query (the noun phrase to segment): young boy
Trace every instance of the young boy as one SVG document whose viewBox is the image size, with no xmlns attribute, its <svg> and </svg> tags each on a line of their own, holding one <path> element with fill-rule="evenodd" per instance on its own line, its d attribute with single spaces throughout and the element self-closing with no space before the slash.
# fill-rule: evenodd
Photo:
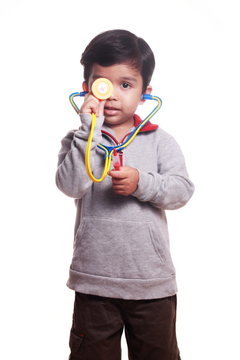
<svg viewBox="0 0 240 360">
<path fill-rule="evenodd" d="M 63 139 L 56 177 L 57 187 L 67 195 L 76 199 L 77 212 L 75 230 L 74 250 L 68 285 L 75 293 L 73 321 L 70 337 L 70 360 L 121 360 L 121 335 L 124 327 L 128 346 L 129 360 L 175 360 L 180 359 L 175 330 L 176 312 L 176 288 L 175 270 L 171 259 L 165 210 L 179 208 L 185 205 L 192 195 L 194 187 L 187 174 L 183 156 L 179 147 L 173 138 L 157 126 L 148 122 L 129 145 L 121 152 L 121 166 L 119 171 L 110 170 L 107 177 L 101 182 L 93 182 L 87 174 L 85 166 L 85 152 L 91 124 L 91 112 L 97 113 L 97 124 L 95 128 L 91 150 L 91 164 L 94 176 L 101 177 L 105 160 L 102 151 L 96 145 L 100 143 L 110 146 L 122 143 L 131 130 L 142 120 L 135 114 L 137 106 L 143 102 L 142 94 L 151 92 L 150 80 L 155 66 L 154 56 L 149 46 L 144 40 L 125 30 L 112 30 L 100 34 L 89 43 L 82 56 L 81 63 L 84 67 L 84 77 L 83 90 L 88 91 L 80 111 L 81 125 L 79 129 L 71 132 Z M 91 94 L 91 86 L 94 80 L 104 77 L 113 83 L 113 93 L 106 101 L 100 101 Z"/>
</svg>

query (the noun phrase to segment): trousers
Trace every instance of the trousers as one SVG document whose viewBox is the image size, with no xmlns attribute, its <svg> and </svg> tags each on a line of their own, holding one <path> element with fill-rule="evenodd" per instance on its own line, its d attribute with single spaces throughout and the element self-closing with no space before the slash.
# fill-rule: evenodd
<svg viewBox="0 0 240 360">
<path fill-rule="evenodd" d="M 160 299 L 146 300 L 133 300 L 115 299 L 83 294 L 76 292 L 74 306 L 73 319 L 69 343 L 71 353 L 68 360 L 121 360 L 121 337 L 124 329 L 128 350 L 128 360 L 181 360 L 177 343 L 176 334 L 176 295 Z"/>
</svg>

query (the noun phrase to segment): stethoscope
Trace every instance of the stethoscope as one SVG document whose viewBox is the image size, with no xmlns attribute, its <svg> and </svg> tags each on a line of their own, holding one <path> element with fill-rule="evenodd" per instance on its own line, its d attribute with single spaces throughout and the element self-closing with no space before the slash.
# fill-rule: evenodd
<svg viewBox="0 0 240 360">
<path fill-rule="evenodd" d="M 111 167 L 112 156 L 123 149 L 131 143 L 139 132 L 145 125 L 156 113 L 160 108 L 162 104 L 162 101 L 159 97 L 148 94 L 143 94 L 142 97 L 143 100 L 153 100 L 157 101 L 157 105 L 141 123 L 136 127 L 133 130 L 122 143 L 115 146 L 107 146 L 99 143 L 97 147 L 104 151 L 105 163 L 102 175 L 100 178 L 96 178 L 93 174 L 91 169 L 90 160 L 90 153 L 93 135 L 96 124 L 96 114 L 92 112 L 92 120 L 90 132 L 86 148 L 85 157 L 85 164 L 87 173 L 91 180 L 95 182 L 99 182 L 103 181 Z M 103 78 L 99 78 L 93 82 L 92 86 L 91 91 L 94 96 L 100 100 L 104 100 L 109 98 L 112 94 L 113 86 L 111 82 L 107 79 Z M 78 96 L 83 97 L 88 93 L 86 92 L 75 92 L 70 95 L 69 98 L 71 104 L 77 113 L 79 114 L 80 110 L 73 99 Z"/>
</svg>

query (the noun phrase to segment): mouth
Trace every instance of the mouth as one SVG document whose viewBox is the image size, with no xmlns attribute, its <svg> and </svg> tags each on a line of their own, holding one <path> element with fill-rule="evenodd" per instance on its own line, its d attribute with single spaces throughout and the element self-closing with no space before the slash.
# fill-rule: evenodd
<svg viewBox="0 0 240 360">
<path fill-rule="evenodd" d="M 117 108 L 109 106 L 105 106 L 104 109 L 104 115 L 107 116 L 113 116 L 117 114 L 120 110 Z"/>
</svg>

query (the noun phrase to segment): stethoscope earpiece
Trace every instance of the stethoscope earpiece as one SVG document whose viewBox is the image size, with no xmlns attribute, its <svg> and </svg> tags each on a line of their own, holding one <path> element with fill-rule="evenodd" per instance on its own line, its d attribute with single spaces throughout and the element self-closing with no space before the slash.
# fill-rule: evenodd
<svg viewBox="0 0 240 360">
<path fill-rule="evenodd" d="M 153 98 L 154 97 L 150 94 L 143 94 L 142 96 L 142 100 L 152 100 Z"/>
</svg>

